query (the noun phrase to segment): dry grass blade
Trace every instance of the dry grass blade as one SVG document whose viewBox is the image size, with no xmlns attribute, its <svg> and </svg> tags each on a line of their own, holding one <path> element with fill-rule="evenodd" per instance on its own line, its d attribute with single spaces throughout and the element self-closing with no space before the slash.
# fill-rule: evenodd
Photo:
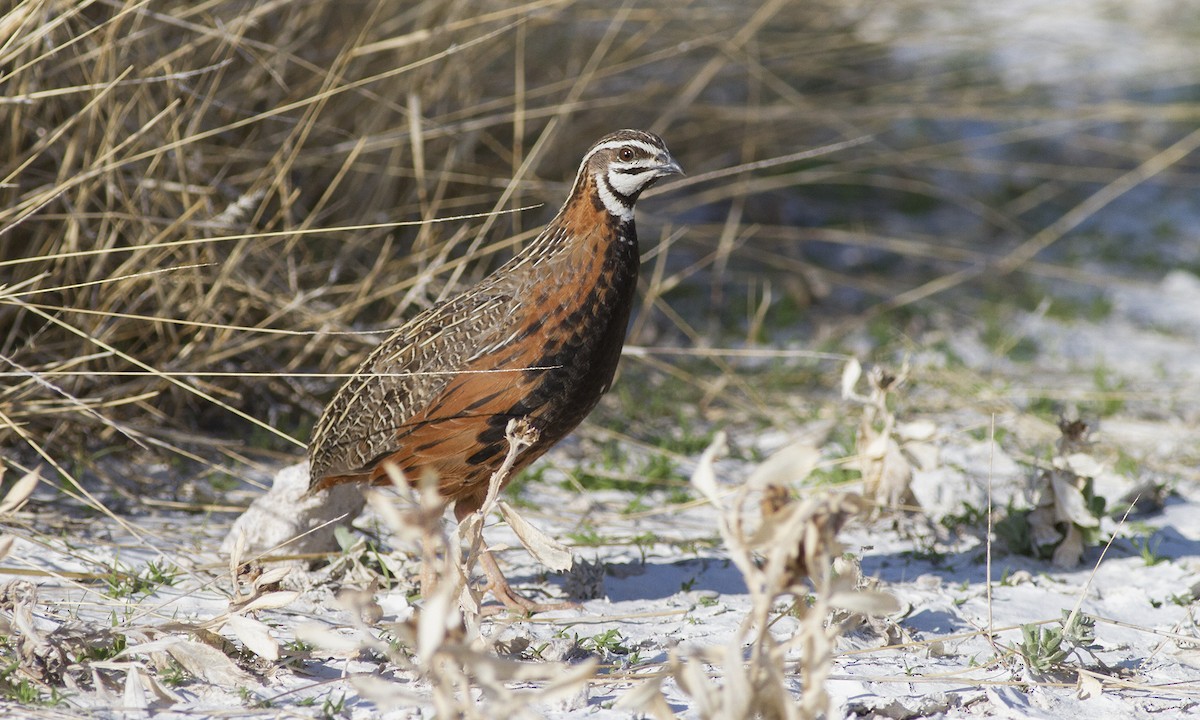
<svg viewBox="0 0 1200 720">
<path fill-rule="evenodd" d="M 36 470 L 31 470 L 26 473 L 11 486 L 0 501 L 0 516 L 15 512 L 27 501 L 41 480 L 40 473 Z M 0 481 L 4 477 L 7 467 L 0 466 Z"/>
</svg>

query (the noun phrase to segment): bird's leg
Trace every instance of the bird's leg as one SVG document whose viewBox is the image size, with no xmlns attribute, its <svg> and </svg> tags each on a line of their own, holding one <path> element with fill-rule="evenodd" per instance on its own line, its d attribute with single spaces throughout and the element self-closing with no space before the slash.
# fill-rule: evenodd
<svg viewBox="0 0 1200 720">
<path fill-rule="evenodd" d="M 548 603 L 539 603 L 521 595 L 512 589 L 499 567 L 491 550 L 481 543 L 478 560 L 488 581 L 485 591 L 490 591 L 494 598 L 510 611 L 524 615 L 554 610 L 574 608 L 577 604 L 567 601 Z M 472 496 L 458 500 L 455 506 L 455 515 L 460 524 L 469 516 L 480 508 L 483 502 L 483 498 Z M 483 614 L 492 614 L 500 609 L 492 606 Z"/>
<path fill-rule="evenodd" d="M 512 612 L 525 615 L 556 610 L 576 608 L 579 604 L 568 601 L 561 601 L 544 603 L 534 601 L 518 593 L 512 589 L 503 574 L 490 550 L 484 548 L 481 552 L 479 560 L 483 570 L 488 580 L 487 588 L 496 599 Z"/>
</svg>

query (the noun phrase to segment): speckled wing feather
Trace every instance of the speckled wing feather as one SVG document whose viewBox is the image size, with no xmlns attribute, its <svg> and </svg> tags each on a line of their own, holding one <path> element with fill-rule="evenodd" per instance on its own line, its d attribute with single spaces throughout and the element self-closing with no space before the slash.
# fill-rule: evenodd
<svg viewBox="0 0 1200 720">
<path fill-rule="evenodd" d="M 481 291 L 461 295 L 424 312 L 399 329 L 373 351 L 354 376 L 341 387 L 323 415 L 310 445 L 310 474 L 314 480 L 367 475 L 380 458 L 403 449 L 397 432 L 432 402 L 473 357 L 495 345 L 503 336 L 504 324 L 496 321 L 511 311 L 512 295 L 498 290 L 494 292 Z"/>
</svg>

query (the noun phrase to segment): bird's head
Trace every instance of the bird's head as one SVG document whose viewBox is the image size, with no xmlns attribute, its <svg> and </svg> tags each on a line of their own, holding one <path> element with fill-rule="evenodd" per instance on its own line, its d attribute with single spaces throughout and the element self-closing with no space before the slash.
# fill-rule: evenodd
<svg viewBox="0 0 1200 720">
<path fill-rule="evenodd" d="M 662 139 L 653 133 L 628 129 L 617 131 L 603 137 L 592 146 L 581 163 L 576 183 L 577 190 L 584 179 L 590 177 L 605 208 L 611 214 L 624 220 L 632 219 L 634 206 L 639 194 L 661 177 L 684 172 L 677 161 L 673 158 Z"/>
</svg>

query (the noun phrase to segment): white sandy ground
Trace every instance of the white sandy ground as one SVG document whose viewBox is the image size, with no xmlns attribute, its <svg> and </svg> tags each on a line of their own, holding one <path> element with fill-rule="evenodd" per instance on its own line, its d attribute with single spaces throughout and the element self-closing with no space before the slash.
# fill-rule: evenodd
<svg viewBox="0 0 1200 720">
<path fill-rule="evenodd" d="M 1062 323 L 1031 315 L 1018 324 L 1043 350 L 1032 365 L 1015 366 L 991 356 L 967 334 L 950 337 L 958 357 L 998 386 L 1092 389 L 1091 364 L 1101 358 L 1113 376 L 1144 396 L 1098 427 L 1097 445 L 1132 455 L 1143 470 L 1135 479 L 1108 474 L 1099 490 L 1112 501 L 1144 479 L 1165 483 L 1173 491 L 1162 509 L 1132 518 L 1099 564 L 1100 548 L 1090 548 L 1079 568 L 1065 569 L 996 550 L 989 584 L 981 527 L 962 534 L 947 533 L 925 518 L 857 520 L 840 534 L 846 550 L 901 603 L 903 610 L 874 624 L 850 629 L 840 641 L 831 679 L 832 717 L 1181 718 L 1200 714 L 1200 495 L 1196 424 L 1200 411 L 1200 279 L 1176 272 L 1155 287 L 1113 287 L 1113 315 L 1098 325 Z M 632 494 L 614 491 L 574 494 L 545 481 L 526 488 L 527 517 L 559 539 L 588 526 L 607 541 L 598 547 L 576 547 L 576 556 L 606 565 L 602 598 L 528 620 L 485 620 L 484 630 L 511 648 L 540 647 L 542 659 L 577 662 L 591 653 L 606 663 L 595 681 L 554 703 L 533 705 L 532 714 L 553 718 L 628 718 L 612 705 L 658 670 L 670 647 L 726 646 L 750 607 L 743 579 L 718 543 L 715 511 L 705 504 L 655 511 L 660 497 L 643 498 L 650 510 L 625 515 Z M 118 626 L 137 644 L 187 636 L 169 623 L 201 623 L 229 609 L 228 559 L 218 551 L 232 517 L 163 514 L 129 519 L 141 538 L 103 518 L 71 523 L 63 534 L 39 531 L 47 516 L 19 514 L 4 530 L 17 539 L 3 567 L 47 574 L 3 579 L 33 581 L 40 591 L 34 619 L 39 630 Z M 3 717 L 290 717 L 409 718 L 433 716 L 428 687 L 371 654 L 314 651 L 291 663 L 269 662 L 241 652 L 241 671 L 214 661 L 205 679 L 190 678 L 162 699 L 129 678 L 135 666 L 151 667 L 151 656 L 134 648 L 104 671 L 112 686 L 69 690 L 65 702 L 51 709 L 0 703 Z M 1022 487 L 1031 473 L 1013 444 L 1042 432 L 1044 457 L 1054 434 L 1010 411 L 994 418 L 1010 440 L 993 445 L 982 432 L 993 420 L 986 411 L 958 409 L 922 417 L 938 425 L 939 466 L 917 473 L 913 488 L 930 515 L 986 505 L 990 483 L 994 503 L 1022 502 Z M 1055 620 L 1077 606 L 1096 619 L 1096 647 L 1065 660 L 1063 673 L 1033 679 L 1018 659 L 992 664 L 992 658 L 1020 640 L 1020 624 Z M 255 613 L 280 645 L 294 638 L 295 629 L 314 623 L 347 635 L 355 623 L 334 600 L 335 590 L 367 575 L 351 568 L 340 581 L 297 569 L 284 585 L 302 590 L 289 604 Z M 185 569 L 177 584 L 144 597 L 113 599 L 63 573 L 94 573 L 117 562 L 134 569 L 159 558 Z M 526 591 L 563 595 L 563 578 L 547 578 L 524 550 L 501 554 L 510 578 Z M 408 705 L 384 708 L 361 696 L 347 676 L 374 675 L 416 699 Z M 376 629 L 410 617 L 406 582 L 377 593 Z M 682 717 L 699 717 L 690 700 L 671 679 L 662 685 L 670 707 Z M 733 488 L 751 469 L 746 462 L 723 461 L 717 465 L 720 480 Z M 1127 538 L 1147 535 L 1161 561 L 1149 566 Z M 621 647 L 596 653 L 589 639 L 615 628 Z M 485 533 L 491 544 L 518 545 L 509 528 L 493 523 Z M 414 562 L 399 552 L 383 556 L 395 572 L 412 577 Z M 766 452 L 785 444 L 794 434 L 776 432 L 758 439 Z M 933 355 L 915 357 L 918 394 L 922 373 L 935 373 Z M 795 630 L 796 620 L 782 615 L 772 630 L 783 641 Z M 368 533 L 387 533 L 370 513 L 357 524 Z M 219 632 L 241 649 L 246 637 L 227 624 Z M 556 451 L 558 465 L 574 463 L 570 446 Z M 732 441 L 748 447 L 756 440 L 731 429 Z M 1079 668 L 1099 681 L 1079 687 Z M 158 628 L 140 640 L 130 628 Z M 256 493 L 245 491 L 231 499 L 248 502 Z M 630 542 L 651 532 L 658 541 Z"/>
</svg>

